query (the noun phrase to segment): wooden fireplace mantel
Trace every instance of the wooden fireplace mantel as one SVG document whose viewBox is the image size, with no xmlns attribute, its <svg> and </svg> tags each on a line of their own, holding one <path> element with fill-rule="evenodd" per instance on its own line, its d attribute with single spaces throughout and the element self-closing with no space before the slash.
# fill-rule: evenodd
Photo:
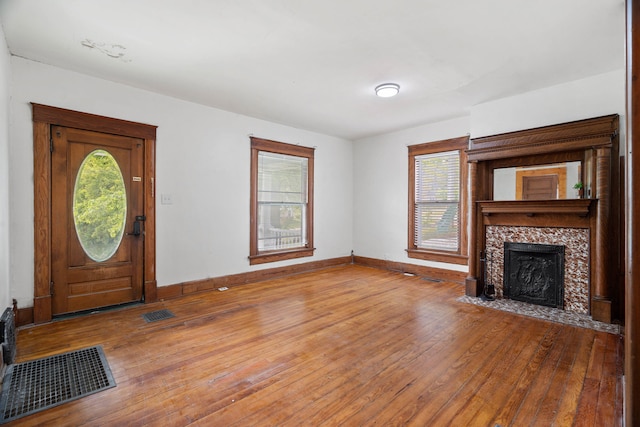
<svg viewBox="0 0 640 427">
<path fill-rule="evenodd" d="M 555 227 L 578 228 L 591 228 L 593 217 L 598 201 L 594 199 L 573 199 L 569 200 L 525 200 L 503 201 L 477 201 L 477 211 L 482 217 L 482 222 L 485 226 L 490 225 L 518 226 L 529 227 Z"/>
<path fill-rule="evenodd" d="M 620 271 L 621 240 L 611 236 L 621 236 L 620 195 L 622 186 L 618 134 L 619 115 L 610 115 L 596 118 L 485 137 L 471 139 L 467 152 L 469 164 L 471 218 L 470 227 L 469 275 L 466 280 L 466 295 L 479 296 L 483 292 L 481 256 L 485 249 L 486 227 L 496 225 L 532 227 L 561 227 L 590 229 L 590 278 L 590 314 L 597 321 L 612 322 L 619 311 L 619 290 L 617 285 Z M 498 168 L 538 165 L 581 160 L 583 181 L 591 182 L 591 199 L 494 201 L 493 196 L 494 170 Z"/>
<path fill-rule="evenodd" d="M 479 207 L 482 215 L 487 216 L 494 214 L 524 214 L 530 216 L 544 214 L 565 214 L 576 215 L 580 217 L 586 217 L 589 215 L 591 206 L 595 201 L 594 199 L 568 199 L 566 200 L 525 200 L 503 201 L 478 201 Z"/>
</svg>

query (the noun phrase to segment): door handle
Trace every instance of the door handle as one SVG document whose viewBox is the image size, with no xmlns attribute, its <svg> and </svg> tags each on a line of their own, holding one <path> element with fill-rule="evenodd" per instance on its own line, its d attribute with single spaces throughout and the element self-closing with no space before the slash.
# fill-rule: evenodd
<svg viewBox="0 0 640 427">
<path fill-rule="evenodd" d="M 133 231 L 129 233 L 126 234 L 128 235 L 139 236 L 141 233 L 141 229 L 140 222 L 136 220 L 133 225 Z"/>
<path fill-rule="evenodd" d="M 136 216 L 135 219 L 133 226 L 133 231 L 129 233 L 125 233 L 128 235 L 139 236 L 141 235 L 141 221 L 145 221 L 146 217 L 143 215 L 139 215 L 141 216 Z"/>
</svg>

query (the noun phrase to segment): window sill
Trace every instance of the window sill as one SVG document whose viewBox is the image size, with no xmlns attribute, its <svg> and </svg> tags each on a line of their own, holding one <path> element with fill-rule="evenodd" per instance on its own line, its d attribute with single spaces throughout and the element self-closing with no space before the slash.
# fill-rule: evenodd
<svg viewBox="0 0 640 427">
<path fill-rule="evenodd" d="M 468 256 L 453 253 L 439 252 L 435 252 L 423 250 L 413 249 L 406 249 L 409 258 L 412 258 L 440 262 L 463 265 L 468 265 Z"/>
<path fill-rule="evenodd" d="M 248 257 L 251 265 L 260 264 L 298 258 L 305 257 L 313 256 L 315 249 L 303 248 L 286 251 L 280 251 L 264 252 L 256 255 L 252 255 Z"/>
</svg>

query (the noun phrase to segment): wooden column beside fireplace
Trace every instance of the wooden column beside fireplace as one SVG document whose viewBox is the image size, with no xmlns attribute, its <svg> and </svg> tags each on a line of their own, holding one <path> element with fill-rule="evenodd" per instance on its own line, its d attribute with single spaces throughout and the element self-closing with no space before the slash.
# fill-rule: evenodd
<svg viewBox="0 0 640 427">
<path fill-rule="evenodd" d="M 586 230 L 588 234 L 588 311 L 593 319 L 610 323 L 623 315 L 620 301 L 616 300 L 622 283 L 619 279 L 622 273 L 620 200 L 621 180 L 618 134 L 618 115 L 611 115 L 591 119 L 473 139 L 467 152 L 469 163 L 471 210 L 469 275 L 466 280 L 466 295 L 481 296 L 484 288 L 481 254 L 486 251 L 487 227 L 499 226 L 536 228 L 543 230 Z M 505 168 L 523 168 L 579 161 L 580 180 L 583 184 L 584 198 L 543 200 L 494 200 L 494 170 Z"/>
</svg>

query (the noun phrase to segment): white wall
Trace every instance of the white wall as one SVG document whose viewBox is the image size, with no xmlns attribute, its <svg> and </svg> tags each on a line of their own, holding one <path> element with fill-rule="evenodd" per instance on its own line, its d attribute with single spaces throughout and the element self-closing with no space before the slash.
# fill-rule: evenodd
<svg viewBox="0 0 640 427">
<path fill-rule="evenodd" d="M 5 40 L 4 33 L 0 25 L 0 313 L 6 307 L 11 305 L 10 280 L 9 270 L 10 266 L 9 237 L 9 156 L 10 92 L 11 79 L 10 56 Z"/>
<path fill-rule="evenodd" d="M 352 247 L 352 143 L 346 140 L 292 128 L 167 97 L 15 57 L 12 62 L 14 80 L 12 106 L 11 147 L 11 233 L 11 252 L 14 256 L 11 274 L 11 295 L 18 299 L 20 307 L 33 305 L 33 167 L 31 102 L 157 125 L 157 195 L 170 194 L 174 204 L 164 205 L 157 199 L 157 277 L 159 286 L 255 270 L 350 255 Z M 314 237 L 316 250 L 314 257 L 284 262 L 250 266 L 247 258 L 249 251 L 249 205 L 250 135 L 316 148 L 315 161 Z"/>
<path fill-rule="evenodd" d="M 516 168 L 504 168 L 494 170 L 494 189 L 493 200 L 516 200 Z"/>
<path fill-rule="evenodd" d="M 625 79 L 624 69 L 474 106 L 467 117 L 414 128 L 360 140 L 354 143 L 354 248 L 356 255 L 468 272 L 467 266 L 462 266 L 409 259 L 405 251 L 407 245 L 408 169 L 408 152 L 406 146 L 471 134 L 471 138 L 485 136 L 612 114 L 620 114 L 621 149 L 624 145 Z"/>
<path fill-rule="evenodd" d="M 616 113 L 624 114 L 624 70 L 617 71 L 474 106 L 468 116 L 352 142 L 288 127 L 186 102 L 14 57 L 10 71 L 13 76 L 9 154 L 10 225 L 11 297 L 17 298 L 21 307 L 33 305 L 33 163 L 30 101 L 118 118 L 158 125 L 157 160 L 157 194 L 171 194 L 173 205 L 157 204 L 157 277 L 160 286 L 264 268 L 349 255 L 351 248 L 360 256 L 466 271 L 466 266 L 409 259 L 406 254 L 408 189 L 407 146 L 470 134 L 476 137 Z M 247 260 L 249 233 L 249 134 L 261 137 L 316 147 L 315 204 L 315 257 L 250 267 Z M 6 198 L 6 174 L 0 173 L 0 197 Z M 0 260 L 0 273 L 8 268 L 7 256 Z M 0 153 L 6 149 L 0 133 Z"/>
<path fill-rule="evenodd" d="M 477 105 L 471 108 L 471 134 L 472 138 L 550 125 L 613 114 L 621 114 L 620 132 L 624 131 L 625 97 L 625 70 L 619 70 L 533 91 L 519 95 Z M 623 136 L 620 143 L 623 145 Z"/>
<path fill-rule="evenodd" d="M 464 117 L 383 135 L 359 140 L 354 143 L 354 250 L 356 255 L 360 256 L 462 271 L 468 271 L 465 266 L 409 259 L 405 251 L 407 247 L 408 195 L 408 146 L 467 135 L 469 131 L 469 117 Z"/>
<path fill-rule="evenodd" d="M 623 157 L 626 153 L 625 122 L 626 73 L 624 69 L 594 76 L 486 103 L 471 108 L 471 137 L 478 137 L 544 126 L 614 114 L 619 114 L 619 152 Z M 567 181 L 567 195 L 577 196 L 572 186 L 576 181 Z M 588 197 L 589 188 L 585 187 L 585 193 Z"/>
</svg>

